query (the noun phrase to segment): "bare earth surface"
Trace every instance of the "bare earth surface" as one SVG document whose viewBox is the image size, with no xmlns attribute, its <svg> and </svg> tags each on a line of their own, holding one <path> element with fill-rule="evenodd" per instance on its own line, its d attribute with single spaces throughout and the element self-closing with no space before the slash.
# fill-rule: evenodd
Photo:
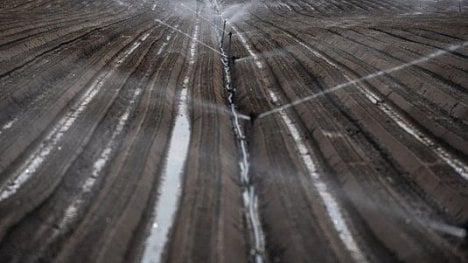
<svg viewBox="0 0 468 263">
<path fill-rule="evenodd" d="M 468 1 L 338 0 L 277 0 L 273 1 L 187 0 L 178 1 L 162 0 L 3 0 L 0 4 L 0 262 L 468 262 L 467 230 L 468 226 Z M 225 37 L 221 42 L 223 21 L 227 19 Z"/>
</svg>

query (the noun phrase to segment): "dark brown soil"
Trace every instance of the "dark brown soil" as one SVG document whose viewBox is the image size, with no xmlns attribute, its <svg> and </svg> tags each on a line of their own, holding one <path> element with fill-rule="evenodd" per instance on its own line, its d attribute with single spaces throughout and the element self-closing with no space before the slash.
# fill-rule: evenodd
<svg viewBox="0 0 468 263">
<path fill-rule="evenodd" d="M 232 32 L 231 47 L 225 39 L 225 51 L 235 58 L 231 68 L 233 93 L 226 91 L 226 77 L 221 55 L 210 48 L 220 51 L 216 26 L 223 26 L 214 9 L 216 1 L 184 1 L 185 5 L 199 11 L 201 18 L 177 2 L 166 0 L 119 1 L 115 0 L 5 0 L 0 3 L 0 262 L 136 262 L 141 260 L 153 219 L 178 106 L 178 99 L 187 74 L 190 141 L 184 169 L 178 209 L 162 257 L 165 262 L 252 262 L 257 254 L 266 262 L 342 262 L 361 261 L 378 262 L 467 262 L 468 184 L 468 2 L 448 0 L 433 1 L 347 0 L 319 1 L 218 1 L 220 10 L 235 10 L 222 15 L 228 16 L 227 33 Z M 245 189 L 255 189 L 265 251 L 256 251 L 249 211 L 243 201 Z M 158 20 L 192 36 L 196 20 L 200 30 L 193 64 L 189 58 L 192 39 L 162 24 Z M 239 138 L 228 100 L 230 93 L 239 115 L 256 117 L 250 121 L 242 117 L 238 122 L 246 137 Z M 246 140 L 249 165 L 248 182 L 241 180 L 242 140 Z M 351 251 L 347 242 L 349 235 L 359 251 Z M 339 212 L 330 211 L 335 204 Z"/>
</svg>

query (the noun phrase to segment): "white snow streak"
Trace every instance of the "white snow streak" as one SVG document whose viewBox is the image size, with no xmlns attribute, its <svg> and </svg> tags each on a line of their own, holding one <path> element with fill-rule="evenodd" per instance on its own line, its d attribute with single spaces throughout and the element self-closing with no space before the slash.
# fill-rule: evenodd
<svg viewBox="0 0 468 263">
<path fill-rule="evenodd" d="M 11 128 L 18 119 L 16 118 L 12 119 L 14 120 L 9 121 L 4 125 L 3 125 L 1 129 L 0 127 L 0 135 L 5 131 Z"/>
<path fill-rule="evenodd" d="M 278 110 L 281 118 L 285 124 L 295 143 L 298 151 L 315 188 L 319 194 L 323 205 L 324 205 L 333 225 L 345 247 L 350 253 L 354 261 L 359 262 L 367 262 L 366 257 L 357 244 L 347 224 L 344 216 L 338 203 L 333 195 L 329 191 L 327 185 L 323 182 L 314 162 L 310 152 L 301 137 L 297 128 L 286 112 L 283 110 Z M 259 69 L 263 69 L 263 64 L 242 35 L 234 26 L 233 28 L 239 37 L 247 50 L 254 59 L 256 64 Z M 279 101 L 278 97 L 272 90 L 268 90 L 270 97 L 274 103 L 278 103 Z"/>
<path fill-rule="evenodd" d="M 58 122 L 37 147 L 33 151 L 32 153 L 18 170 L 13 173 L 14 175 L 4 186 L 0 188 L 0 201 L 5 200 L 14 195 L 21 186 L 28 181 L 29 178 L 35 174 L 49 155 L 56 149 L 60 150 L 60 143 L 62 142 L 62 138 L 86 109 L 90 103 L 102 88 L 106 80 L 110 78 L 117 68 L 128 56 L 134 52 L 149 35 L 149 33 L 146 33 L 143 38 L 133 44 L 131 48 L 123 53 L 115 63 L 113 69 L 100 75 L 86 91 L 71 108 Z"/>
<path fill-rule="evenodd" d="M 183 87 L 180 93 L 176 121 L 171 136 L 168 153 L 163 174 L 161 176 L 161 180 L 159 188 L 159 197 L 156 203 L 153 214 L 154 214 L 153 225 L 147 238 L 141 262 L 146 263 L 161 262 L 164 249 L 167 242 L 169 232 L 174 222 L 174 217 L 178 207 L 181 191 L 182 178 L 190 142 L 190 125 L 187 104 L 188 85 L 191 77 L 196 59 L 196 51 L 200 26 L 197 18 L 194 32 L 191 37 L 189 66 L 183 82 Z"/>
<path fill-rule="evenodd" d="M 468 180 L 468 167 L 458 158 L 449 152 L 441 145 L 432 140 L 429 135 L 421 131 L 417 128 L 408 120 L 400 114 L 381 98 L 373 92 L 360 85 L 362 81 L 367 80 L 386 74 L 403 69 L 409 66 L 425 62 L 433 58 L 446 54 L 450 51 L 453 51 L 463 47 L 468 46 L 468 41 L 459 45 L 453 45 L 447 48 L 447 50 L 440 50 L 429 55 L 405 64 L 392 68 L 374 73 L 359 79 L 354 80 L 343 72 L 343 75 L 349 82 L 336 86 L 324 92 L 327 93 L 352 85 L 357 88 L 360 92 L 364 94 L 369 101 L 377 106 L 403 130 L 415 139 L 426 146 L 448 165 L 454 169 L 458 174 L 466 180 Z M 296 42 L 316 56 L 320 58 L 336 69 L 340 70 L 339 66 L 308 46 L 302 42 L 296 39 Z M 269 111 L 258 116 L 263 117 L 269 115 Z M 314 98 L 324 93 L 314 94 Z M 279 108 L 285 109 L 289 104 L 286 105 Z"/>
</svg>

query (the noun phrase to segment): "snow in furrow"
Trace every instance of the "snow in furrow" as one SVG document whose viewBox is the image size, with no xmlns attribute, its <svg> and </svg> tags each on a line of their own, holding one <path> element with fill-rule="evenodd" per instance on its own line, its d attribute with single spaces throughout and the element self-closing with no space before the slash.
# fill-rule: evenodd
<svg viewBox="0 0 468 263">
<path fill-rule="evenodd" d="M 164 249 L 168 239 L 168 234 L 174 223 L 175 218 L 175 214 L 179 206 L 181 191 L 182 177 L 189 148 L 191 130 L 190 129 L 189 117 L 187 104 L 188 98 L 188 86 L 190 82 L 190 78 L 193 72 L 196 59 L 196 51 L 200 29 L 199 20 L 198 18 L 195 24 L 195 29 L 191 37 L 189 61 L 189 65 L 183 82 L 183 86 L 179 96 L 179 100 L 175 123 L 171 136 L 167 158 L 158 191 L 159 195 L 153 212 L 154 216 L 152 227 L 145 243 L 145 247 L 141 262 L 146 263 L 161 262 Z"/>
<path fill-rule="evenodd" d="M 13 119 L 10 121 L 9 121 L 0 128 L 0 135 L 4 132 L 12 127 L 13 127 L 14 123 L 19 119 L 15 118 Z"/>
<path fill-rule="evenodd" d="M 33 176 L 39 169 L 47 158 L 53 151 L 61 149 L 60 145 L 62 141 L 63 136 L 67 133 L 74 123 L 82 114 L 87 108 L 87 107 L 103 87 L 105 82 L 114 74 L 120 64 L 134 52 L 149 35 L 147 32 L 142 38 L 138 40 L 114 62 L 110 71 L 100 74 L 96 79 L 71 108 L 53 127 L 53 129 L 49 132 L 38 146 L 33 150 L 31 155 L 27 159 L 13 174 L 12 178 L 6 182 L 6 184 L 0 188 L 0 201 L 6 200 L 17 192 L 17 190 Z"/>
<path fill-rule="evenodd" d="M 340 239 L 351 255 L 354 261 L 359 262 L 367 262 L 365 255 L 361 250 L 358 245 L 347 223 L 339 205 L 332 193 L 330 193 L 326 184 L 321 178 L 309 150 L 300 136 L 298 129 L 288 115 L 283 109 L 279 111 L 281 118 L 285 124 L 295 143 L 298 151 L 316 190 L 318 192 L 322 202 Z M 232 26 L 232 27 L 249 53 L 254 59 L 258 69 L 264 68 L 263 64 L 257 55 L 250 46 L 245 38 L 236 27 Z M 268 90 L 270 97 L 274 103 L 278 103 L 279 101 L 278 97 L 272 90 Z"/>
<path fill-rule="evenodd" d="M 323 182 L 311 155 L 307 147 L 302 139 L 298 130 L 285 111 L 280 111 L 279 114 L 286 125 L 295 143 L 302 160 L 306 167 L 308 173 L 312 180 L 313 184 L 318 192 L 330 218 L 341 240 L 356 262 L 367 262 L 366 257 L 357 244 L 347 224 L 343 214 L 337 201 L 333 195 L 329 190 L 325 182 Z M 269 94 L 275 104 L 278 100 L 276 96 L 271 90 Z"/>
<path fill-rule="evenodd" d="M 134 108 L 136 102 L 142 91 L 140 88 L 137 88 L 134 93 L 126 109 L 120 117 L 118 122 L 109 140 L 106 144 L 104 148 L 101 152 L 97 160 L 93 164 L 93 168 L 91 174 L 81 186 L 81 190 L 79 196 L 76 197 L 73 202 L 69 205 L 65 211 L 65 214 L 61 221 L 58 225 L 59 226 L 58 230 L 65 228 L 74 220 L 80 207 L 83 203 L 83 198 L 86 194 L 90 193 L 94 186 L 100 174 L 111 158 L 111 154 L 118 142 L 118 138 L 121 133 L 128 122 L 130 115 Z"/>
<path fill-rule="evenodd" d="M 403 130 L 415 139 L 426 146 L 448 165 L 454 169 L 458 174 L 466 180 L 468 180 L 468 168 L 466 164 L 458 158 L 447 151 L 444 147 L 433 140 L 428 135 L 417 128 L 408 120 L 400 114 L 387 103 L 379 96 L 363 86 L 359 85 L 362 81 L 372 79 L 379 76 L 403 69 L 412 65 L 422 63 L 434 58 L 468 45 L 468 41 L 459 45 L 453 45 L 445 50 L 440 50 L 409 63 L 371 74 L 357 80 L 354 80 L 346 74 L 343 74 L 348 82 L 337 86 L 341 88 L 351 85 L 354 85 L 360 92 L 364 94 L 367 99 L 378 107 Z M 297 43 L 315 55 L 323 60 L 336 69 L 340 70 L 339 66 L 308 46 L 302 42 L 296 39 Z M 335 87 L 330 90 L 336 91 L 336 87 Z"/>
<path fill-rule="evenodd" d="M 165 40 L 159 49 L 157 53 L 158 56 L 162 54 L 162 53 L 168 45 L 173 36 L 175 32 L 175 30 L 172 30 L 170 34 L 166 36 L 166 39 Z M 174 28 L 178 29 L 179 25 L 175 25 Z"/>
</svg>

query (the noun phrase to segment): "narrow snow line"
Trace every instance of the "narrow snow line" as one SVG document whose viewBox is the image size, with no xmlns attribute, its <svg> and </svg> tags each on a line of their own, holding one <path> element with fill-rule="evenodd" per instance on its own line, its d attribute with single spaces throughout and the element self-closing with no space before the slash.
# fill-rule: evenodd
<svg viewBox="0 0 468 263">
<path fill-rule="evenodd" d="M 375 93 L 361 85 L 362 81 L 373 78 L 368 76 L 377 76 L 383 75 L 379 72 L 378 72 L 357 80 L 354 80 L 346 74 L 344 72 L 343 74 L 347 81 L 365 95 L 368 100 L 375 105 L 390 118 L 402 129 L 418 141 L 430 149 L 442 160 L 453 169 L 462 177 L 466 180 L 468 180 L 468 166 L 462 161 L 448 151 L 441 145 L 430 138 L 431 136 L 421 131 L 411 123 L 408 119 L 404 117 L 396 110 Z M 341 70 L 341 68 L 333 62 L 308 46 L 299 40 L 295 39 L 297 43 L 304 47 L 316 56 L 320 58 L 336 69 Z M 412 65 L 423 62 L 435 57 L 445 54 L 450 51 L 440 50 L 427 56 L 414 61 L 407 65 Z M 458 46 L 456 45 L 451 46 L 446 50 L 455 50 L 468 45 L 468 41 Z M 406 67 L 406 64 L 382 72 L 392 72 Z"/>
<path fill-rule="evenodd" d="M 83 186 L 84 192 L 89 192 L 95 184 L 96 179 L 99 175 L 102 170 L 106 165 L 110 158 L 110 155 L 117 142 L 116 139 L 121 133 L 127 122 L 136 101 L 142 91 L 140 88 L 137 88 L 134 93 L 132 98 L 123 115 L 119 119 L 119 121 L 112 134 L 111 138 L 106 145 L 105 149 L 101 153 L 99 158 L 94 162 L 93 167 L 92 174 L 90 178 L 89 177 Z"/>
<path fill-rule="evenodd" d="M 115 72 L 120 64 L 132 54 L 151 33 L 146 33 L 143 37 L 135 42 L 132 47 L 119 56 L 118 60 L 114 62 L 110 71 L 100 74 L 97 78 L 64 116 L 55 124 L 53 128 L 33 151 L 31 155 L 27 159 L 17 170 L 13 172 L 14 176 L 3 185 L 0 189 L 0 202 L 5 200 L 14 195 L 21 186 L 28 181 L 28 179 L 36 173 L 50 154 L 55 150 L 61 150 L 60 144 L 64 135 L 65 135 L 75 122 L 87 108 L 87 107 L 102 88 L 104 84 Z"/>
<path fill-rule="evenodd" d="M 244 35 L 240 33 L 238 29 L 233 25 L 230 22 L 229 24 L 236 33 L 236 34 L 240 39 L 244 46 L 247 50 L 248 52 L 253 58 L 257 67 L 257 68 L 262 69 L 263 67 L 263 65 L 258 56 L 253 50 L 250 45 L 249 45 L 247 40 L 244 36 Z"/>
<path fill-rule="evenodd" d="M 310 152 L 301 137 L 298 129 L 288 115 L 284 110 L 280 110 L 279 113 L 281 118 L 285 124 L 295 143 L 298 151 L 315 188 L 319 194 L 321 200 L 340 239 L 352 257 L 355 262 L 368 262 L 364 254 L 359 247 L 347 223 L 339 205 L 332 193 L 328 189 L 326 183 L 322 180 L 314 162 Z M 263 63 L 247 42 L 238 29 L 232 26 L 233 29 L 240 38 L 243 44 L 247 50 L 254 59 L 257 66 L 260 69 L 264 68 Z M 268 88 L 269 95 L 275 104 L 279 103 L 278 95 Z"/>
<path fill-rule="evenodd" d="M 283 121 L 286 125 L 295 143 L 303 162 L 322 201 L 341 240 L 351 255 L 355 262 L 367 262 L 366 257 L 357 244 L 348 226 L 338 203 L 333 195 L 329 190 L 325 182 L 323 182 L 314 162 L 309 150 L 302 139 L 296 126 L 285 111 L 280 111 L 279 113 Z M 270 89 L 269 94 L 275 104 L 279 101 L 277 96 Z"/>
<path fill-rule="evenodd" d="M 139 42 L 135 42 L 131 47 L 129 50 L 125 51 L 123 55 L 117 60 L 116 64 L 120 64 L 132 53 L 139 47 L 141 43 Z M 0 128 L 0 135 L 1 135 L 3 131 L 8 129 L 12 127 L 12 125 L 18 120 L 16 117 L 15 119 L 6 124 L 1 130 Z M 140 41 L 142 42 L 146 40 L 146 39 L 149 35 L 149 33 L 147 33 Z"/>
<path fill-rule="evenodd" d="M 222 55 L 221 53 L 214 48 L 201 41 L 197 39 L 193 39 L 193 37 L 186 33 L 180 30 L 179 29 L 172 26 L 159 19 L 155 19 L 154 21 L 159 23 L 178 32 L 183 35 L 191 39 L 191 40 L 196 42 L 208 48 L 214 52 L 220 54 L 218 55 Z"/>
<path fill-rule="evenodd" d="M 104 148 L 101 152 L 98 159 L 93 163 L 93 169 L 90 176 L 81 186 L 81 190 L 78 196 L 74 200 L 71 205 L 69 205 L 65 211 L 65 214 L 60 223 L 56 233 L 51 237 L 53 238 L 59 233 L 58 231 L 61 230 L 69 225 L 75 218 L 80 207 L 84 202 L 83 198 L 84 198 L 86 194 L 90 193 L 96 182 L 101 172 L 111 158 L 111 154 L 118 142 L 117 139 L 122 132 L 124 128 L 128 122 L 129 117 L 134 108 L 136 102 L 142 91 L 140 88 L 137 88 L 134 93 L 124 113 L 120 117 L 118 122 L 109 140 L 106 144 Z"/>
<path fill-rule="evenodd" d="M 161 262 L 164 249 L 168 239 L 168 235 L 174 223 L 175 218 L 175 214 L 178 209 L 180 201 L 182 178 L 189 147 L 191 133 L 187 103 L 188 99 L 188 90 L 191 76 L 193 72 L 196 59 L 196 51 L 200 28 L 198 17 L 195 23 L 195 29 L 191 38 L 189 60 L 189 65 L 183 82 L 183 86 L 179 96 L 179 100 L 175 123 L 171 136 L 168 153 L 160 183 L 159 190 L 159 196 L 154 208 L 154 217 L 152 227 L 145 243 L 145 247 L 141 261 L 144 263 Z"/>
<path fill-rule="evenodd" d="M 383 75 L 389 74 L 393 72 L 398 71 L 411 66 L 425 62 L 431 59 L 448 53 L 455 50 L 468 46 L 468 42 L 465 42 L 459 45 L 453 45 L 447 48 L 447 50 L 440 50 L 429 55 L 405 64 L 400 65 L 395 67 L 377 72 L 345 83 L 340 84 L 325 91 L 308 96 L 278 107 L 266 112 L 260 114 L 258 118 L 263 118 L 280 111 L 286 109 L 296 106 L 309 101 L 323 95 L 334 92 L 338 90 L 361 82 L 379 77 Z"/>
<path fill-rule="evenodd" d="M 157 55 L 161 55 L 163 51 L 164 51 L 167 46 L 172 38 L 175 32 L 175 30 L 173 30 L 168 34 L 170 35 L 167 35 L 165 40 L 159 49 L 157 53 Z M 174 28 L 178 29 L 179 25 L 175 25 Z"/>
<path fill-rule="evenodd" d="M 410 135 L 415 139 L 427 147 L 433 152 L 442 160 L 459 174 L 463 178 L 468 181 L 468 167 L 458 158 L 452 154 L 447 151 L 443 146 L 437 143 L 427 134 L 421 131 L 416 127 L 409 122 L 406 118 L 401 115 L 382 99 L 372 92 L 370 90 L 366 89 L 360 85 L 356 84 L 355 83 L 355 87 L 359 90 L 365 95 L 368 100 L 372 102 L 378 107 L 389 117 L 403 130 Z M 346 78 L 350 78 L 347 75 Z"/>
<path fill-rule="evenodd" d="M 304 3 L 307 7 L 311 8 L 309 9 L 315 11 L 315 8 L 313 6 L 306 2 L 303 2 L 303 5 Z"/>
<path fill-rule="evenodd" d="M 284 3 L 278 3 L 277 5 L 279 8 L 280 9 L 283 7 L 287 8 L 290 12 L 294 11 L 292 9 L 288 4 Z"/>
<path fill-rule="evenodd" d="M 13 119 L 9 121 L 4 125 L 3 125 L 1 129 L 0 127 L 0 135 L 7 130 L 11 128 L 18 119 L 16 118 Z"/>
</svg>

